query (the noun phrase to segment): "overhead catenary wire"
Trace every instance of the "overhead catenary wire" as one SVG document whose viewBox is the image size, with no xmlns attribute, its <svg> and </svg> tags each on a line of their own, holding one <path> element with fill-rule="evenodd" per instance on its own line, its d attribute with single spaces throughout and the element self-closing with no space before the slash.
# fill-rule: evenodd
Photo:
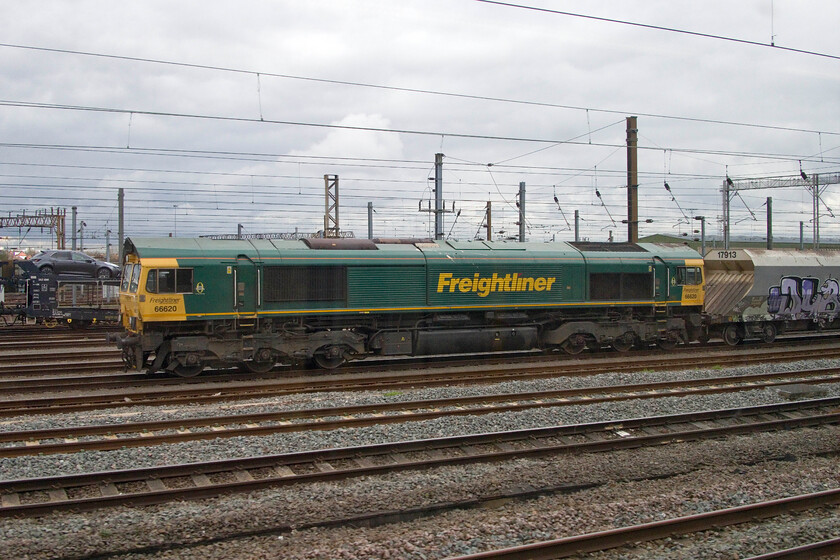
<svg viewBox="0 0 840 560">
<path fill-rule="evenodd" d="M 547 146 L 516 156 L 503 160 L 498 161 L 490 165 L 498 165 L 508 163 L 512 161 L 550 149 L 557 146 L 576 141 L 586 136 L 589 136 L 588 144 L 592 145 L 591 138 L 591 131 L 586 132 L 588 133 L 581 134 L 564 141 L 560 141 L 554 144 Z M 623 123 L 625 120 L 621 120 L 609 124 L 599 128 L 594 132 L 599 132 Z"/>
<path fill-rule="evenodd" d="M 759 47 L 767 47 L 777 50 L 832 59 L 840 61 L 840 55 L 836 55 L 814 51 L 776 45 L 773 41 L 766 43 L 733 37 L 680 29 L 671 27 L 643 23 L 571 12 L 521 4 L 517 4 L 495 0 L 475 0 L 477 2 L 550 14 L 585 19 L 602 22 L 617 24 L 658 31 L 674 33 Z"/>
<path fill-rule="evenodd" d="M 723 125 L 819 134 L 840 135 L 840 131 L 825 131 L 802 128 L 685 116 L 660 114 L 626 109 L 610 109 L 518 99 L 417 88 L 412 88 L 354 81 L 333 79 L 245 69 L 216 65 L 192 63 L 140 57 L 76 50 L 7 43 L 0 43 L 0 48 L 19 49 L 136 62 L 231 73 L 244 74 L 330 84 L 438 96 L 543 107 L 622 115 L 634 114 L 641 117 Z"/>
<path fill-rule="evenodd" d="M 90 186 L 66 184 L 62 187 L 71 192 L 73 196 L 82 201 L 84 201 L 83 189 L 87 188 L 89 192 L 93 193 L 102 190 L 103 186 Z M 214 181 L 209 184 L 196 184 L 190 188 L 191 196 L 196 196 L 200 197 L 202 192 L 207 193 L 215 193 L 219 185 L 217 181 Z M 46 183 L 39 185 L 30 182 L 23 184 L 8 184 L 9 187 L 18 187 L 24 189 L 27 197 L 32 197 L 33 189 L 42 188 L 51 188 L 55 186 Z M 166 193 L 171 192 L 171 188 L 164 185 L 152 187 L 143 186 L 141 182 L 141 191 L 131 190 L 128 192 L 147 192 L 151 193 L 156 192 L 166 195 Z M 255 188 L 261 199 L 264 199 L 268 192 L 277 193 L 277 185 L 259 185 L 255 184 Z M 485 199 L 483 195 L 480 197 L 476 196 L 466 197 L 466 200 L 476 203 L 484 204 Z M 402 197 L 397 192 L 392 196 L 383 196 L 382 200 L 386 202 L 389 199 L 395 201 L 399 201 Z M 362 199 L 361 190 L 359 195 L 354 195 L 352 191 L 347 193 L 347 200 L 351 204 L 353 199 Z M 91 194 L 89 199 L 95 201 L 102 196 L 98 194 Z M 287 192 L 291 192 L 295 187 L 291 184 L 286 186 Z M 236 196 L 235 192 L 229 192 L 224 196 Z M 266 208 L 271 207 L 272 202 L 261 205 Z M 572 186 L 568 186 L 569 192 L 573 192 L 576 187 Z M 309 208 L 317 204 L 310 199 Z M 288 206 L 288 201 L 281 203 L 277 203 L 281 206 Z M 235 191 L 236 184 L 230 184 L 231 190 Z M 52 197 L 45 196 L 43 200 L 48 200 L 52 202 Z M 537 208 L 532 202 L 532 210 Z M 230 207 L 229 210 L 235 210 L 237 207 Z M 223 202 L 220 194 L 219 203 Z M 551 187 L 556 190 L 556 185 Z M 226 208 L 229 203 L 226 200 Z"/>
<path fill-rule="evenodd" d="M 250 155 L 245 152 L 240 153 L 234 152 L 214 152 L 195 150 L 169 150 L 158 148 L 150 148 L 136 147 L 120 150 L 113 147 L 110 147 L 98 153 L 115 153 L 125 154 L 130 153 L 133 155 L 139 152 L 149 156 L 180 157 L 194 157 L 202 159 L 222 159 L 224 158 L 244 160 L 251 157 L 255 161 L 266 163 L 272 163 L 271 158 L 279 157 L 288 158 L 297 158 L 297 165 L 299 169 L 301 165 L 301 159 L 309 158 L 311 156 L 299 156 L 301 155 L 289 156 L 272 154 L 256 155 L 257 154 Z M 354 166 L 358 169 L 368 168 L 369 169 L 398 169 L 402 172 L 411 169 L 415 166 L 427 165 L 428 162 L 417 161 L 409 163 L 404 163 L 399 160 L 391 160 L 368 158 L 342 158 L 338 157 L 332 158 L 328 156 L 312 156 L 308 160 L 302 165 L 322 165 L 326 162 L 331 161 L 341 161 L 343 165 Z M 538 174 L 537 169 L 544 169 L 546 175 L 553 175 L 553 169 L 557 169 L 560 173 L 567 174 L 572 174 L 571 168 L 552 168 L 549 166 L 509 166 L 503 167 L 504 163 L 518 159 L 527 155 L 549 149 L 556 145 L 560 145 L 561 142 L 548 139 L 541 140 L 550 144 L 539 149 L 528 153 L 505 160 L 500 160 L 498 166 L 494 167 L 494 171 L 497 175 L 506 174 L 525 174 L 529 176 Z M 402 182 L 407 185 L 406 189 L 410 189 L 410 184 L 417 184 L 419 181 L 398 181 L 393 179 L 368 177 L 360 177 L 356 180 L 371 182 L 377 181 Z M 685 174 L 683 178 L 691 180 L 709 179 L 713 178 L 719 184 L 720 176 L 708 174 L 703 175 Z M 180 182 L 162 182 L 150 178 L 146 181 L 139 180 L 134 183 L 144 189 L 146 185 L 157 183 L 163 185 L 176 185 Z M 209 183 L 195 182 L 194 184 L 203 186 L 216 197 L 215 182 Z M 130 110 L 128 115 L 129 125 L 129 133 L 127 147 L 131 145 L 131 123 L 135 110 Z M 264 191 L 262 186 L 258 185 L 257 192 L 261 197 L 270 192 L 268 189 L 276 187 L 271 185 L 266 185 Z M 722 157 L 751 157 L 752 154 L 735 152 L 730 152 Z M 595 147 L 606 147 L 615 148 L 616 151 L 623 148 L 623 145 L 615 144 L 596 144 Z M 245 119 L 249 122 L 265 122 L 263 118 L 261 102 L 261 97 L 259 97 L 260 105 L 260 112 L 259 119 Z M 777 158 L 783 161 L 789 161 L 793 159 L 799 159 L 800 156 L 792 154 L 782 154 L 785 158 Z M 491 101 L 518 102 L 515 100 L 507 100 L 488 97 L 476 96 L 474 97 Z M 464 136 L 485 139 L 509 139 L 502 136 L 497 137 L 491 136 L 473 135 L 475 136 Z M 821 131 L 816 131 L 820 136 L 820 148 L 817 156 L 821 162 L 824 156 L 821 141 Z M 401 133 L 406 132 L 399 129 L 378 129 L 372 128 L 369 130 Z M 301 191 L 301 174 L 297 173 L 297 188 L 298 194 L 303 194 Z M 257 79 L 258 97 L 260 94 L 260 72 L 253 72 Z M 491 172 L 490 177 L 500 196 L 501 192 L 495 178 Z M 539 216 L 538 212 L 538 208 L 532 201 L 530 210 L 535 211 L 533 216 Z M 295 211 L 300 211 L 302 216 L 305 211 L 306 206 L 294 206 Z M 249 176 L 252 178 L 256 175 L 248 173 L 249 174 L 229 174 L 233 177 Z M 588 120 L 589 116 L 589 108 L 583 108 L 587 113 L 587 129 L 591 132 L 591 127 Z M 212 172 L 193 171 L 192 173 L 196 173 L 202 175 L 212 176 Z M 342 128 L 366 130 L 368 128 L 362 127 L 348 127 L 338 126 L 338 128 Z M 427 134 L 440 134 L 443 140 L 447 133 L 441 133 L 437 131 L 431 131 Z M 168 172 L 164 170 L 147 169 L 147 173 Z M 395 196 L 383 197 L 383 200 L 397 200 L 401 197 Z M 477 181 L 475 182 L 465 181 L 464 185 L 482 185 Z M 604 173 L 614 173 L 619 176 L 623 171 L 616 170 L 612 172 L 608 171 L 601 171 Z M 547 188 L 548 184 L 534 185 L 536 189 L 543 188 Z M 588 142 L 576 142 L 575 145 L 592 145 Z M 430 92 L 429 93 L 440 95 L 449 95 L 445 92 Z M 156 192 L 164 193 L 168 190 L 165 186 Z M 782 126 L 781 130 L 793 130 L 800 132 L 804 130 L 798 129 L 787 129 Z M 230 181 L 228 186 L 232 187 L 236 187 L 237 183 Z M 109 178 L 108 180 L 114 182 L 124 180 L 122 179 Z M 348 200 L 352 200 L 354 195 L 348 191 Z M 575 185 L 563 185 L 563 188 L 575 188 Z M 76 179 L 81 181 L 92 180 L 96 179 L 81 179 L 72 177 L 69 179 Z M 709 188 L 707 187 L 702 187 L 691 184 L 690 188 Z M 476 201 L 471 196 L 467 196 L 466 201 Z M 515 140 L 532 141 L 535 139 L 523 138 Z M 704 151 L 697 151 L 696 154 L 705 154 L 710 152 Z M 310 123 L 295 123 L 306 127 Z M 304 181 L 318 176 L 308 177 L 303 176 Z M 368 87 L 379 87 L 365 84 L 359 84 Z M 220 184 L 219 186 L 223 191 L 226 186 Z M 555 176 L 549 182 L 556 183 Z M 421 90 L 417 90 L 416 93 L 426 93 Z M 732 124 L 719 121 L 718 124 Z M 254 194 L 253 186 L 251 192 L 253 200 Z M 9 162 L 13 166 L 19 162 Z M 605 196 L 610 197 L 610 193 L 605 192 Z M 573 177 L 564 180 L 571 182 Z M 575 138 L 582 138 L 587 135 L 582 135 Z M 693 152 L 681 152 L 685 155 Z M 558 106 L 562 108 L 575 108 L 571 107 Z M 309 208 L 318 207 L 311 204 Z M 623 111 L 621 113 L 626 114 L 631 112 Z M 467 218 L 469 214 L 465 213 L 464 217 Z M 97 200 L 93 196 L 90 200 Z M 352 85 L 348 82 L 343 85 Z M 203 118 L 200 115 L 194 118 Z M 679 177 L 679 174 L 675 174 L 674 177 Z M 218 209 L 218 200 L 215 207 Z M 545 104 L 547 106 L 554 106 L 551 104 Z M 212 118 L 215 116 L 211 115 L 207 118 Z M 713 155 L 721 155 L 719 152 Z M 172 171 L 179 173 L 184 171 Z M 615 188 L 620 187 L 616 183 Z M 394 192 L 390 188 L 388 192 Z M 613 188 L 608 185 L 607 189 Z M 805 161 L 810 161 L 807 157 Z M 10 186 L 14 189 L 14 184 Z M 659 208 L 664 208 L 660 204 Z M 450 232 L 454 229 L 454 224 Z M 95 148 L 91 151 L 96 152 Z M 587 173 L 584 169 L 583 174 Z M 598 109 L 592 109 L 594 112 Z M 500 183 L 503 180 L 499 178 Z M 631 113 L 639 113 L 634 111 Z M 282 189 L 287 187 L 279 187 Z M 240 207 L 232 207 L 235 209 Z M 707 214 L 710 212 L 703 212 Z M 300 77 L 296 78 L 305 79 Z M 21 165 L 25 164 L 20 162 Z M 543 104 L 535 103 L 539 105 Z"/>
<path fill-rule="evenodd" d="M 5 100 L 0 100 L 0 106 L 4 106 L 101 113 L 132 114 L 161 117 L 244 123 L 263 123 L 267 124 L 371 132 L 427 136 L 445 135 L 453 138 L 537 143 L 620 148 L 621 144 L 583 142 L 575 140 L 568 141 L 555 139 L 456 132 L 451 132 L 366 126 L 269 119 L 263 119 L 203 114 L 116 108 Z M 807 160 L 807 156 L 705 149 L 669 147 L 673 153 L 691 153 L 737 157 L 746 157 L 760 159 L 775 159 L 792 161 Z M 661 150 L 661 147 L 648 147 L 639 145 L 638 150 Z M 118 151 L 124 148 L 113 147 L 99 147 Z M 135 147 L 129 150 L 139 149 Z"/>
<path fill-rule="evenodd" d="M 299 183 L 300 179 L 320 179 L 322 175 L 305 176 L 299 173 L 295 174 L 220 171 L 181 169 L 169 169 L 161 167 L 116 166 L 14 161 L 0 159 L 0 165 L 8 167 L 29 167 L 100 171 L 104 174 L 118 172 L 217 177 L 275 179 L 294 179 Z M 583 168 L 540 166 L 500 166 L 494 166 L 495 173 L 502 174 L 554 177 L 565 174 L 569 175 L 563 182 L 547 184 L 553 188 L 568 188 L 564 183 L 592 172 L 592 167 Z M 404 160 L 391 160 L 360 158 L 343 158 L 342 162 L 352 161 L 369 163 L 341 163 L 359 169 L 397 169 L 402 171 L 423 170 L 427 169 L 427 162 Z M 6 173 L 0 173 L 0 177 L 17 178 L 92 181 L 102 180 L 106 175 L 87 177 L 64 175 L 30 175 Z M 681 182 L 699 180 L 720 181 L 720 174 L 696 173 L 681 173 L 671 171 L 668 175 L 671 182 Z M 420 180 L 368 177 L 360 179 L 371 182 L 426 183 Z M 624 169 L 605 169 L 600 167 L 607 157 L 597 163 L 601 175 L 622 177 L 627 173 Z M 152 182 L 151 180 L 115 178 L 108 176 L 109 182 Z M 639 170 L 640 178 L 661 176 L 657 173 Z M 177 184 L 208 184 L 181 180 Z M 750 175 L 750 178 L 766 178 L 770 175 Z M 165 184 L 174 182 L 155 179 L 153 182 Z M 485 169 L 485 164 L 471 164 L 467 165 Z M 302 162 L 279 162 L 293 164 L 299 168 Z M 395 164 L 404 162 L 409 165 L 384 165 L 389 162 Z M 324 162 L 317 162 L 311 165 L 323 166 Z M 477 185 L 485 183 L 473 182 L 471 184 Z M 277 155 L 273 157 L 281 158 L 285 156 Z M 831 167 L 827 170 L 833 171 L 835 167 Z"/>
<path fill-rule="evenodd" d="M 226 159 L 243 161 L 262 161 L 266 163 L 274 163 L 265 158 L 282 157 L 289 158 L 298 156 L 289 156 L 226 151 L 195 150 L 162 148 L 145 148 L 135 147 L 128 149 L 116 146 L 64 145 L 5 143 L 0 143 L 0 147 L 12 147 L 26 149 L 44 149 L 86 151 L 102 153 L 142 154 L 151 156 L 188 157 L 207 159 Z M 718 150 L 695 148 L 673 148 L 665 148 L 677 154 L 698 154 L 713 155 L 730 158 L 743 158 L 759 160 L 774 160 L 782 162 L 796 162 L 800 161 L 817 162 L 823 159 L 800 154 L 790 154 Z M 578 146 L 587 144 L 574 141 L 563 141 L 547 139 L 536 139 L 466 134 L 462 137 L 475 139 L 502 140 L 554 144 L 561 143 Z M 617 151 L 624 148 L 623 144 L 598 143 L 590 146 L 613 148 Z M 382 129 L 370 128 L 368 131 L 402 133 L 410 134 L 413 132 L 396 129 Z M 641 151 L 658 151 L 664 148 L 641 145 L 637 148 Z M 830 164 L 840 164 L 840 157 L 825 160 Z M 340 125 L 315 125 L 329 127 L 346 128 Z M 350 129 L 365 130 L 365 127 L 352 127 Z M 300 126 L 307 126 L 307 123 L 296 123 Z M 339 155 L 333 159 L 342 160 Z M 323 158 L 329 160 L 332 156 Z M 475 164 L 485 166 L 488 164 Z M 551 168 L 543 166 L 546 170 Z"/>
<path fill-rule="evenodd" d="M 667 181 L 664 183 L 664 187 L 671 196 L 671 200 L 674 202 L 681 214 L 685 220 L 690 220 L 690 219 L 683 210 L 673 193 L 670 186 Z"/>
</svg>

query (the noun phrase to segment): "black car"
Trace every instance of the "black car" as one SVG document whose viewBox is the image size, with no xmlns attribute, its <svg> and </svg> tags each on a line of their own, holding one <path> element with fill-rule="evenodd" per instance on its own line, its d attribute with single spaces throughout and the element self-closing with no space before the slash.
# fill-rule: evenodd
<svg viewBox="0 0 840 560">
<path fill-rule="evenodd" d="M 30 261 L 35 264 L 42 273 L 51 274 L 80 276 L 104 279 L 120 277 L 120 269 L 117 265 L 107 262 L 97 260 L 81 252 L 62 250 L 48 250 L 40 252 L 32 257 Z"/>
</svg>

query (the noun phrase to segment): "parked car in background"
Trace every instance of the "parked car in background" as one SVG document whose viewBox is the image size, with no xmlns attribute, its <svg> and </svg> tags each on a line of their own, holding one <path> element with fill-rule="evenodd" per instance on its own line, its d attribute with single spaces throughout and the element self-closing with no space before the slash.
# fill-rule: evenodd
<svg viewBox="0 0 840 560">
<path fill-rule="evenodd" d="M 120 267 L 109 262 L 97 260 L 83 252 L 62 250 L 48 250 L 39 252 L 30 259 L 42 273 L 50 274 L 80 276 L 104 279 L 120 277 Z"/>
</svg>

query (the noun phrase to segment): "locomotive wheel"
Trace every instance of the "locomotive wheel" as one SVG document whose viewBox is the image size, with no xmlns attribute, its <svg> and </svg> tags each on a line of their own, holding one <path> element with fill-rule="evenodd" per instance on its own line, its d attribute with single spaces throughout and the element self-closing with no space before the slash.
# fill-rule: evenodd
<svg viewBox="0 0 840 560">
<path fill-rule="evenodd" d="M 319 367 L 323 369 L 334 369 L 344 364 L 346 360 L 343 349 L 339 346 L 327 346 L 321 348 L 313 354 L 313 362 Z"/>
<path fill-rule="evenodd" d="M 763 325 L 761 332 L 761 338 L 763 342 L 768 343 L 772 343 L 775 339 L 777 334 L 777 330 L 775 325 L 771 323 L 767 323 Z"/>
<path fill-rule="evenodd" d="M 177 376 L 187 378 L 194 377 L 203 371 L 204 367 L 202 364 L 190 365 L 180 365 L 174 367 L 173 371 Z"/>
<path fill-rule="evenodd" d="M 626 352 L 630 350 L 635 343 L 635 335 L 628 332 L 616 338 L 612 341 L 612 345 L 613 349 L 619 352 Z"/>
<path fill-rule="evenodd" d="M 47 328 L 54 328 L 58 325 L 58 321 L 56 319 L 52 318 L 47 318 L 49 319 L 44 319 L 43 325 L 44 324 Z"/>
<path fill-rule="evenodd" d="M 561 346 L 562 350 L 569 354 L 574 355 L 581 353 L 586 347 L 586 336 L 582 334 L 577 334 L 571 336 L 563 342 Z"/>
<path fill-rule="evenodd" d="M 275 363 L 273 362 L 262 362 L 249 360 L 247 361 L 243 361 L 241 365 L 249 372 L 258 374 L 265 373 L 269 372 L 274 367 Z"/>
<path fill-rule="evenodd" d="M 330 358 L 322 354 L 315 354 L 313 357 L 314 363 L 319 367 L 323 369 L 334 369 L 342 365 L 345 361 L 343 357 L 334 357 Z"/>
<path fill-rule="evenodd" d="M 726 344 L 731 346 L 735 346 L 742 342 L 742 338 L 740 334 L 736 325 L 729 325 L 724 328 L 722 335 L 723 340 Z"/>
<path fill-rule="evenodd" d="M 250 372 L 253 373 L 265 373 L 271 370 L 276 364 L 273 353 L 267 348 L 263 348 L 254 353 L 254 359 L 245 361 L 242 362 L 242 366 Z"/>
<path fill-rule="evenodd" d="M 201 356 L 191 352 L 179 357 L 169 356 L 170 364 L 167 368 L 180 377 L 194 377 L 203 371 L 204 367 L 201 361 Z"/>
<path fill-rule="evenodd" d="M 671 338 L 659 338 L 656 342 L 657 346 L 661 349 L 666 351 L 670 351 L 676 348 L 677 344 L 677 341 Z"/>
</svg>

